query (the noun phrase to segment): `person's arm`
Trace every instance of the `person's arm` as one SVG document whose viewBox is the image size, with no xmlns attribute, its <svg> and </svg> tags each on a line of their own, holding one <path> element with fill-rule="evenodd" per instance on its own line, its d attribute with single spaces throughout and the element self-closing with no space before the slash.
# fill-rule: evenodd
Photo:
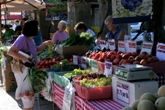
<svg viewBox="0 0 165 110">
<path fill-rule="evenodd" d="M 7 54 L 10 56 L 11 56 L 16 59 L 18 59 L 25 62 L 30 62 L 27 58 L 17 52 L 19 52 L 19 49 L 17 47 L 13 46 L 9 49 L 9 50 Z"/>
<path fill-rule="evenodd" d="M 52 40 L 48 40 L 44 42 L 39 46 L 37 48 L 37 53 L 39 53 L 47 46 L 52 44 L 53 43 Z"/>
<path fill-rule="evenodd" d="M 122 29 L 119 34 L 118 38 L 116 39 L 120 40 L 124 40 L 124 36 L 126 33 L 127 32 L 123 29 Z"/>
</svg>

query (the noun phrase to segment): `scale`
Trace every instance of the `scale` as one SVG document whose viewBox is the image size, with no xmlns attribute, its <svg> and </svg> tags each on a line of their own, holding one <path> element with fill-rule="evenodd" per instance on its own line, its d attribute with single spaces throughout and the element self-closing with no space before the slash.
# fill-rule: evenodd
<svg viewBox="0 0 165 110">
<path fill-rule="evenodd" d="M 120 78 L 121 79 L 128 81 L 143 80 L 154 78 L 155 78 L 159 77 L 153 72 L 151 67 L 140 65 L 136 65 L 138 64 L 134 65 L 130 64 L 132 65 L 127 64 L 129 65 L 125 65 L 116 67 L 115 73 L 114 73 L 116 77 Z"/>
</svg>

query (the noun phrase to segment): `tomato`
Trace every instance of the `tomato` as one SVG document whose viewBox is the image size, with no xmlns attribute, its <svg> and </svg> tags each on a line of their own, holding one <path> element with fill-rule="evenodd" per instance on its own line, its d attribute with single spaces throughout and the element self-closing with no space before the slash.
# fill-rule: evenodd
<svg viewBox="0 0 165 110">
<path fill-rule="evenodd" d="M 73 58 L 70 58 L 69 61 L 72 62 L 73 62 Z"/>
<path fill-rule="evenodd" d="M 45 61 L 45 65 L 48 65 L 50 63 L 47 61 Z"/>
</svg>

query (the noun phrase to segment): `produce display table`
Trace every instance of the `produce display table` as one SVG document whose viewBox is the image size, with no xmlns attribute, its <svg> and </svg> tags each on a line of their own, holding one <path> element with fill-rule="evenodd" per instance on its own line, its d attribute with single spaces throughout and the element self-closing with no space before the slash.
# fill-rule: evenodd
<svg viewBox="0 0 165 110">
<path fill-rule="evenodd" d="M 125 107 L 120 104 L 110 99 L 98 100 L 92 101 L 88 101 L 83 99 L 76 95 L 75 98 L 75 109 L 78 110 L 119 110 L 123 108 L 123 107 Z M 60 108 L 58 109 L 62 109 L 63 101 L 64 92 L 64 88 L 61 87 L 55 83 L 53 85 L 54 96 L 54 100 L 53 98 L 55 104 Z"/>
</svg>

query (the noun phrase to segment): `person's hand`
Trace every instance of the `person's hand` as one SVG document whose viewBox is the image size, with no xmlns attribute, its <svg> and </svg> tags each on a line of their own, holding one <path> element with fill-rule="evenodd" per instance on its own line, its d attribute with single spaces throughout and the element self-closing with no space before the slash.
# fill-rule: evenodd
<svg viewBox="0 0 165 110">
<path fill-rule="evenodd" d="M 100 43 L 99 39 L 96 39 L 95 42 L 97 45 L 100 45 Z"/>
<path fill-rule="evenodd" d="M 43 43 L 47 46 L 53 44 L 52 40 L 48 40 Z"/>
</svg>

